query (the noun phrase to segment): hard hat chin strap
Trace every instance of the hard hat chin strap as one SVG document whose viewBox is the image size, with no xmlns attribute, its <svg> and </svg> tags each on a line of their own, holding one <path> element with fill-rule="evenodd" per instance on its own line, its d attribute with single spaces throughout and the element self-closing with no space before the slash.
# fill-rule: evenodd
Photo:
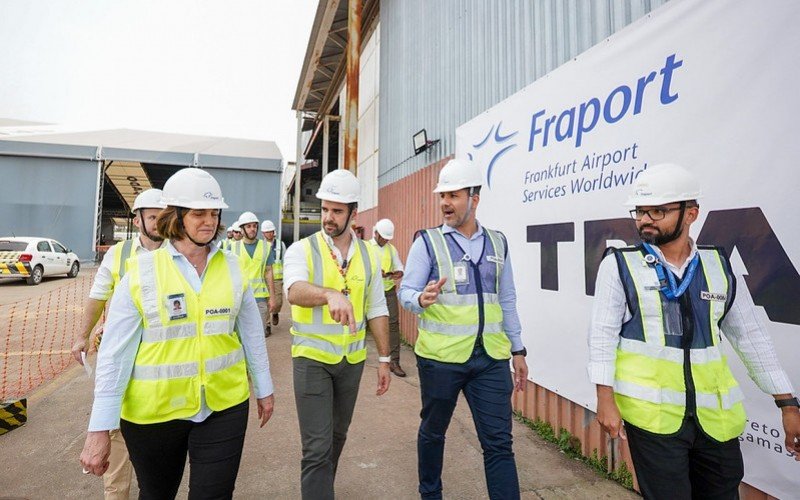
<svg viewBox="0 0 800 500">
<path fill-rule="evenodd" d="M 138 215 L 140 220 L 141 226 L 140 230 L 142 234 L 152 241 L 155 242 L 161 242 L 165 239 L 158 235 L 153 235 L 148 231 L 144 214 L 144 208 L 140 208 L 138 211 Z"/>
<path fill-rule="evenodd" d="M 181 207 L 177 207 L 178 221 L 184 233 L 189 240 L 194 244 L 199 247 L 204 247 L 208 245 L 212 241 L 216 238 L 216 230 L 215 234 L 209 242 L 203 243 L 197 241 L 192 238 L 187 231 L 183 223 L 183 218 L 187 212 L 186 208 Z M 216 227 L 218 229 L 221 223 L 222 213 L 221 209 L 218 214 L 218 219 Z"/>
</svg>

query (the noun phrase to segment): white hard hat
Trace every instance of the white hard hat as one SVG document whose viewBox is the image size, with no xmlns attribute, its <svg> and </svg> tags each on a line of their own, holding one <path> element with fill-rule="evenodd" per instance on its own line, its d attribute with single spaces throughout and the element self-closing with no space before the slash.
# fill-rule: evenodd
<svg viewBox="0 0 800 500">
<path fill-rule="evenodd" d="M 675 164 L 665 163 L 652 166 L 640 173 L 634 182 L 633 189 L 625 205 L 633 207 L 638 206 L 652 206 L 683 201 L 695 200 L 703 197 L 698 181 L 694 175 L 682 166 Z"/>
<path fill-rule="evenodd" d="M 209 172 L 196 168 L 184 168 L 172 175 L 165 183 L 162 194 L 161 202 L 166 205 L 192 209 L 224 209 L 229 207 L 224 201 L 219 184 Z"/>
<path fill-rule="evenodd" d="M 231 230 L 237 232 L 241 232 L 240 224 L 239 221 L 235 221 L 230 227 Z"/>
<path fill-rule="evenodd" d="M 131 210 L 134 214 L 137 210 L 150 208 L 155 209 L 162 209 L 167 206 L 161 202 L 162 192 L 160 189 L 151 188 L 138 194 Z"/>
<path fill-rule="evenodd" d="M 392 240 L 394 235 L 394 225 L 391 220 L 387 219 L 380 219 L 375 225 L 374 230 L 382 237 L 387 240 Z"/>
<path fill-rule="evenodd" d="M 439 174 L 438 183 L 433 193 L 451 192 L 482 185 L 482 177 L 478 168 L 470 162 L 453 158 L 442 169 Z"/>
<path fill-rule="evenodd" d="M 274 231 L 277 229 L 276 228 L 273 222 L 269 220 L 264 220 L 261 225 L 261 231 L 263 232 L 267 232 Z"/>
<path fill-rule="evenodd" d="M 321 200 L 343 203 L 358 203 L 360 196 L 360 183 L 353 173 L 348 170 L 342 169 L 338 169 L 329 173 L 324 177 L 316 194 L 316 197 Z"/>
<path fill-rule="evenodd" d="M 256 215 L 253 212 L 247 211 L 241 214 L 238 220 L 239 224 L 243 225 L 251 223 L 258 223 L 259 221 Z"/>
</svg>

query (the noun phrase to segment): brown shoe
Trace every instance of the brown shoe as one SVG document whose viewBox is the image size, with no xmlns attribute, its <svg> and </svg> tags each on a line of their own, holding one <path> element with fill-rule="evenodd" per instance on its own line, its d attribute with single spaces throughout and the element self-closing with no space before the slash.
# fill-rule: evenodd
<svg viewBox="0 0 800 500">
<path fill-rule="evenodd" d="M 272 325 L 274 326 L 278 325 L 279 321 L 279 317 L 278 314 L 273 314 L 272 317 Z"/>
<path fill-rule="evenodd" d="M 394 374 L 399 377 L 406 377 L 406 374 L 397 361 L 392 361 L 390 364 L 390 371 Z"/>
</svg>

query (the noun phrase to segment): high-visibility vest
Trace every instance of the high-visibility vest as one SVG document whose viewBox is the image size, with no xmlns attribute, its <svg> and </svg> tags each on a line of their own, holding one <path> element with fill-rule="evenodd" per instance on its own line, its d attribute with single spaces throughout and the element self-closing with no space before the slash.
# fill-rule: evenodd
<svg viewBox="0 0 800 500">
<path fill-rule="evenodd" d="M 265 241 L 268 246 L 268 254 L 274 251 L 274 258 L 272 266 L 273 276 L 273 280 L 283 280 L 283 256 L 285 252 L 285 243 L 276 239 L 272 241 L 275 241 L 279 243 L 275 245 L 265 240 Z"/>
<path fill-rule="evenodd" d="M 425 239 L 430 258 L 435 264 L 427 281 L 447 278 L 436 302 L 425 309 L 418 321 L 419 334 L 414 350 L 419 356 L 443 362 L 463 363 L 471 356 L 479 333 L 482 335 L 484 348 L 487 354 L 494 359 L 509 359 L 511 355 L 511 344 L 503 328 L 503 314 L 499 299 L 499 281 L 507 254 L 504 236 L 499 232 L 484 228 L 484 244 L 483 255 L 477 264 L 466 260 L 464 251 L 452 236 L 445 236 L 440 227 L 421 231 L 419 236 Z M 467 265 L 467 283 L 457 284 L 455 278 L 455 265 Z"/>
<path fill-rule="evenodd" d="M 383 273 L 389 273 L 394 271 L 393 267 L 394 257 L 397 253 L 396 249 L 392 244 L 388 242 L 382 247 L 373 239 L 371 242 L 374 251 L 380 264 L 381 269 Z M 389 277 L 383 277 L 384 291 L 387 292 L 391 290 L 395 287 L 395 282 L 393 278 Z"/>
<path fill-rule="evenodd" d="M 719 441 L 731 440 L 743 431 L 746 419 L 742 401 L 744 397 L 720 349 L 720 325 L 734 298 L 734 275 L 723 250 L 713 247 L 698 247 L 699 262 L 694 277 L 683 295 L 677 300 L 669 301 L 660 290 L 661 285 L 654 266 L 645 260 L 646 250 L 639 246 L 614 251 L 632 319 L 622 325 L 617 353 L 614 389 L 616 401 L 623 419 L 638 427 L 657 434 L 672 434 L 680 429 L 687 407 L 688 387 L 694 387 L 694 403 L 699 424 L 708 435 Z M 670 331 L 665 325 L 683 325 L 686 317 L 693 322 L 684 326 L 693 330 L 691 349 L 682 347 L 683 336 Z M 687 374 L 684 369 L 687 363 L 691 366 Z"/>
<path fill-rule="evenodd" d="M 255 249 L 252 257 L 249 255 L 243 239 L 233 243 L 231 251 L 234 255 L 238 256 L 244 274 L 247 279 L 256 299 L 267 299 L 270 295 L 267 283 L 265 279 L 266 264 L 269 253 L 263 240 L 257 240 Z"/>
<path fill-rule="evenodd" d="M 378 266 L 364 241 L 356 238 L 355 243 L 356 247 L 345 273 L 348 296 L 353 306 L 357 331 L 355 335 L 351 335 L 349 328 L 333 320 L 326 305 L 311 308 L 291 305 L 292 319 L 292 356 L 309 358 L 327 364 L 337 364 L 345 357 L 351 365 L 366 360 L 366 319 L 365 314 L 368 307 L 369 288 L 371 281 L 376 275 Z M 316 285 L 342 291 L 345 287 L 345 279 L 342 275 L 328 245 L 320 231 L 300 241 L 305 252 L 310 282 Z"/>
<path fill-rule="evenodd" d="M 111 271 L 113 282 L 113 286 L 116 287 L 124 276 L 126 272 L 126 265 L 129 258 L 133 257 L 137 254 L 138 246 L 134 244 L 133 238 L 116 243 L 113 247 L 114 253 L 114 259 Z"/>
<path fill-rule="evenodd" d="M 231 255 L 219 251 L 209 260 L 200 292 L 195 292 L 173 261 L 173 257 L 166 248 L 141 254 L 129 262 L 128 272 L 132 299 L 142 318 L 143 332 L 129 383 L 122 402 L 121 418 L 139 424 L 150 424 L 191 417 L 201 409 L 201 392 L 204 388 L 205 402 L 212 411 L 220 411 L 249 399 L 249 390 L 244 352 L 234 326 L 246 288 L 238 260 Z M 182 314 L 175 314 L 174 300 L 182 300 L 185 308 Z"/>
</svg>

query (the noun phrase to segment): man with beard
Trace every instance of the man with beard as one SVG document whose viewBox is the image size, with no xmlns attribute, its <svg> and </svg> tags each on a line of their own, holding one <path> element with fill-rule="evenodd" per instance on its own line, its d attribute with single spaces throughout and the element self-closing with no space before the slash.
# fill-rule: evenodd
<svg viewBox="0 0 800 500">
<path fill-rule="evenodd" d="M 152 251 L 163 246 L 163 240 L 156 230 L 157 217 L 165 205 L 161 203 L 162 190 L 150 189 L 140 193 L 135 199 L 132 211 L 134 216 L 133 224 L 139 231 L 139 237 L 119 242 L 107 251 L 95 276 L 84 311 L 81 331 L 77 333 L 71 352 L 73 356 L 79 363 L 83 364 L 82 354 L 89 351 L 88 340 L 115 288 L 126 273 L 128 259 L 142 252 Z M 128 499 L 132 473 L 132 468 L 125 442 L 120 431 L 116 429 L 110 433 L 111 449 L 109 469 L 103 475 L 105 499 Z M 102 326 L 97 335 L 98 343 L 102 332 Z"/>
<path fill-rule="evenodd" d="M 259 221 L 255 213 L 247 211 L 241 214 L 237 222 L 241 230 L 242 239 L 233 244 L 230 251 L 239 257 L 243 272 L 249 282 L 258 306 L 264 328 L 265 337 L 271 336 L 270 310 L 274 308 L 274 286 L 272 268 L 274 258 L 265 242 L 258 237 Z"/>
<path fill-rule="evenodd" d="M 645 499 L 699 498 L 736 499 L 743 474 L 743 464 L 738 438 L 746 423 L 742 393 L 719 346 L 723 333 L 742 359 L 752 380 L 766 393 L 772 394 L 782 413 L 786 450 L 800 453 L 800 414 L 789 378 L 780 365 L 770 339 L 758 317 L 746 287 L 737 288 L 734 274 L 724 248 L 697 245 L 689 235 L 690 226 L 698 219 L 701 190 L 695 177 L 680 165 L 664 164 L 651 167 L 637 177 L 628 204 L 643 243 L 634 247 L 617 249 L 602 261 L 598 274 L 589 338 L 590 353 L 589 376 L 597 391 L 597 420 L 612 438 L 627 438 L 641 491 Z"/>
<path fill-rule="evenodd" d="M 422 498 L 442 499 L 441 477 L 446 432 L 459 396 L 463 392 L 472 413 L 483 452 L 488 495 L 492 499 L 520 499 L 518 478 L 512 446 L 512 411 L 511 398 L 514 388 L 522 392 L 527 379 L 526 351 L 521 339 L 521 327 L 516 307 L 516 294 L 506 238 L 502 233 L 483 227 L 476 218 L 482 178 L 478 168 L 470 162 L 453 159 L 442 168 L 434 193 L 438 194 L 444 225 L 420 231 L 410 250 L 399 296 L 402 307 L 418 315 L 419 336 L 415 345 L 422 403 L 421 420 L 417 440 L 419 491 Z M 509 358 L 514 370 L 513 381 L 509 368 Z"/>
<path fill-rule="evenodd" d="M 388 314 L 379 266 L 365 242 L 357 237 L 351 228 L 351 222 L 356 218 L 361 185 L 350 171 L 339 169 L 324 176 L 316 195 L 321 201 L 322 230 L 290 246 L 284 258 L 284 284 L 292 315 L 292 347 L 294 391 L 302 443 L 301 492 L 304 499 L 333 500 L 335 475 L 355 406 L 367 351 L 365 335 L 367 326 L 373 335 L 378 353 L 377 395 L 382 395 L 388 390 L 390 382 L 389 358 Z"/>
</svg>

